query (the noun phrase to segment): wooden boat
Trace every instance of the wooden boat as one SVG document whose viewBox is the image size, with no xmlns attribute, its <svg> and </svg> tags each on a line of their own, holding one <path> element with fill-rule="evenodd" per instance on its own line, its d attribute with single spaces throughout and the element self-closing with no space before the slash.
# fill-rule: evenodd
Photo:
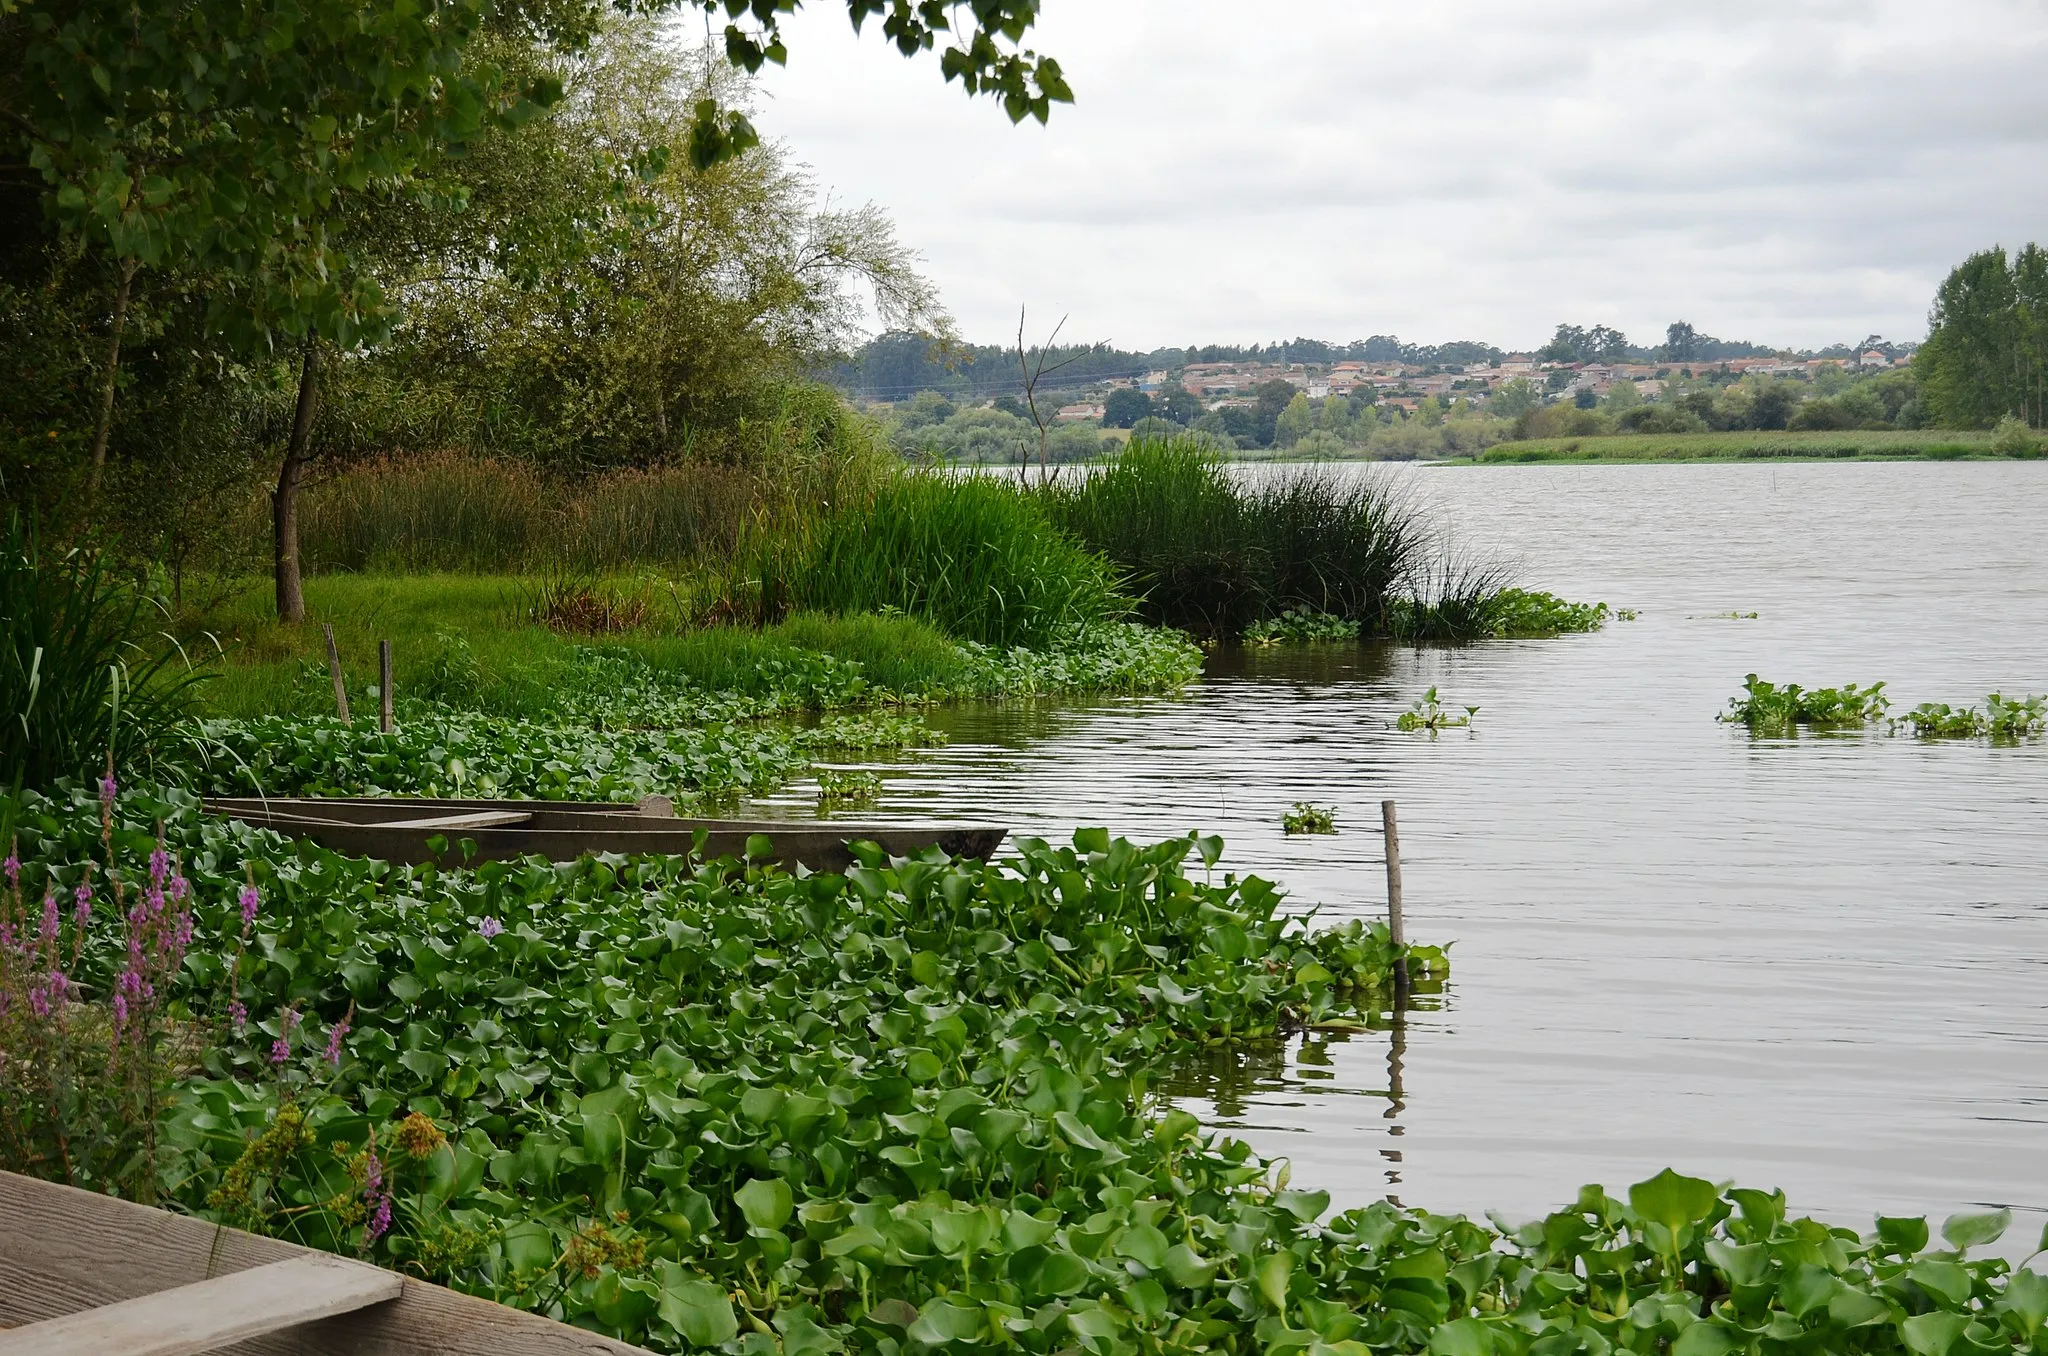
<svg viewBox="0 0 2048 1356">
<path fill-rule="evenodd" d="M 0 1171 L 0 1356 L 174 1356 L 213 1351 L 266 1356 L 651 1356 L 645 1349 L 349 1259 L 82 1190 Z"/>
<path fill-rule="evenodd" d="M 204 802 L 209 811 L 310 841 L 342 853 L 408 864 L 501 860 L 536 854 L 558 862 L 598 853 L 755 857 L 818 870 L 843 870 L 853 862 L 847 843 L 871 840 L 891 855 L 909 856 L 936 845 L 950 855 L 988 859 L 1008 832 L 1000 827 L 678 818 L 667 799 L 654 797 L 637 804 L 511 800 L 376 798 L 215 798 Z"/>
</svg>

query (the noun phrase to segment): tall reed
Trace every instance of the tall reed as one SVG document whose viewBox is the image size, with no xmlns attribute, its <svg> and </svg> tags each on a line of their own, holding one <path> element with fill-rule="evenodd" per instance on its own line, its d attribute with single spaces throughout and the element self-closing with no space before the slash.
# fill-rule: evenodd
<svg viewBox="0 0 2048 1356">
<path fill-rule="evenodd" d="M 1116 570 L 1052 523 L 1038 497 L 1003 479 L 910 471 L 886 481 L 869 495 L 765 538 L 755 556 L 763 613 L 771 618 L 791 609 L 841 614 L 897 611 L 926 620 L 958 638 L 1001 646 L 1043 644 L 1062 628 L 1123 615 L 1130 605 L 1118 589 Z"/>
<path fill-rule="evenodd" d="M 51 550 L 17 513 L 0 534 L 0 784 L 44 788 L 63 776 L 84 776 L 111 754 L 123 765 L 149 767 L 189 711 L 193 673 L 167 635 L 150 629 L 151 602 L 115 578 L 97 553 L 83 548 Z"/>
<path fill-rule="evenodd" d="M 777 495 L 773 485 L 743 470 L 693 463 L 649 470 L 622 470 L 581 482 L 561 482 L 525 464 L 444 454 L 375 463 L 346 472 L 309 493 L 302 515 L 301 552 L 309 570 L 508 573 L 559 565 L 602 571 L 638 564 L 675 564 L 735 549 L 749 517 Z"/>
<path fill-rule="evenodd" d="M 1216 636 L 1238 636 L 1251 624 L 1300 608 L 1358 621 L 1370 634 L 1386 632 L 1393 602 L 1411 575 L 1427 566 L 1431 539 L 1421 516 L 1377 471 L 1295 466 L 1257 483 L 1239 479 L 1210 445 L 1191 439 L 1133 439 L 1121 453 L 1082 477 L 1055 484 L 1044 492 L 1051 518 L 1126 572 L 1145 620 Z"/>
</svg>

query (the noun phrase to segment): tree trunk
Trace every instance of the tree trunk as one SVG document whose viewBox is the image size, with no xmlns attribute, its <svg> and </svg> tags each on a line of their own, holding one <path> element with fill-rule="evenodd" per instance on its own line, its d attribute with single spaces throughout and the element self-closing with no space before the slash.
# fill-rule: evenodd
<svg viewBox="0 0 2048 1356">
<path fill-rule="evenodd" d="M 318 343 L 310 338 L 304 347 L 294 422 L 273 498 L 275 584 L 277 619 L 284 624 L 304 621 L 305 611 L 299 555 L 298 496 L 310 452 L 311 435 L 318 399 Z"/>
<path fill-rule="evenodd" d="M 137 265 L 134 259 L 123 259 L 120 265 L 119 281 L 115 294 L 107 356 L 101 387 L 99 409 L 91 445 L 88 502 L 96 501 L 101 483 L 115 402 L 119 361 L 127 312 Z"/>
</svg>

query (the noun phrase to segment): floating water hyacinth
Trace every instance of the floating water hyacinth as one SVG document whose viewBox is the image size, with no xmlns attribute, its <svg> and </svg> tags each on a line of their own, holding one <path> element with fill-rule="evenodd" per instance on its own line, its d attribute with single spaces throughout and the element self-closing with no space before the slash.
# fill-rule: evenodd
<svg viewBox="0 0 2048 1356">
<path fill-rule="evenodd" d="M 502 934 L 504 930 L 502 923 L 496 918 L 492 916 L 485 916 L 479 922 L 476 929 L 478 934 L 485 939 L 492 939 Z"/>
</svg>

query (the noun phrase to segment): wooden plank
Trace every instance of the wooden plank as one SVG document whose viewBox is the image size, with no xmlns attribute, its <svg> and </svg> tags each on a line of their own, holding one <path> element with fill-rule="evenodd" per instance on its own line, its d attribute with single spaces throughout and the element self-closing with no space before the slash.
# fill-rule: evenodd
<svg viewBox="0 0 2048 1356">
<path fill-rule="evenodd" d="M 0 1171 L 0 1328 L 24 1325 L 312 1253 L 310 1249 L 76 1189 Z M 237 1342 L 222 1350 L 226 1356 L 648 1356 L 644 1349 L 403 1276 L 401 1295 L 388 1303 Z"/>
<path fill-rule="evenodd" d="M 217 1350 L 242 1340 L 396 1299 L 405 1287 L 399 1275 L 357 1262 L 316 1254 L 273 1263 L 40 1322 L 0 1333 L 0 1356 L 106 1356 L 184 1356 Z"/>
<path fill-rule="evenodd" d="M 529 811 L 475 811 L 463 813 L 393 820 L 383 820 L 365 823 L 363 827 L 392 830 L 446 829 L 511 826 L 532 822 L 533 814 Z"/>
</svg>

